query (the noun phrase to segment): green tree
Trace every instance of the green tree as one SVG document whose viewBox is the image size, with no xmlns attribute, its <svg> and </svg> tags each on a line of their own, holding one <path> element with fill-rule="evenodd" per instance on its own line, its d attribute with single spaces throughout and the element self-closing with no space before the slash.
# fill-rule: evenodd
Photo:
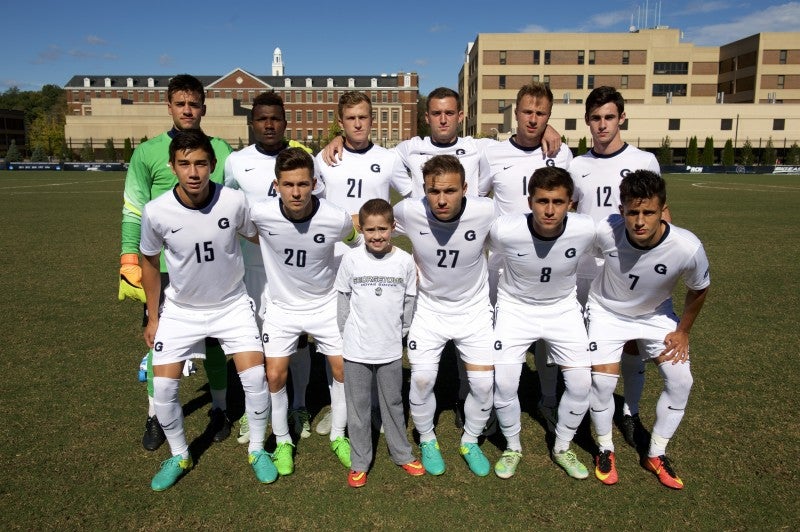
<svg viewBox="0 0 800 532">
<path fill-rule="evenodd" d="M 417 105 L 417 135 L 422 138 L 430 135 L 430 127 L 427 123 L 425 118 L 427 109 L 427 97 L 424 96 L 420 96 Z"/>
<path fill-rule="evenodd" d="M 149 139 L 148 138 L 146 135 L 140 139 L 140 144 L 145 142 Z"/>
<path fill-rule="evenodd" d="M 114 142 L 113 138 L 106 139 L 104 150 L 104 160 L 107 162 L 116 162 L 117 158 L 116 150 L 114 146 Z"/>
<path fill-rule="evenodd" d="M 6 162 L 17 162 L 23 159 L 14 139 L 12 139 L 10 143 L 9 147 L 5 156 Z"/>
<path fill-rule="evenodd" d="M 92 146 L 89 140 L 85 140 L 80 152 L 80 156 L 79 160 L 83 162 L 92 162 L 95 160 L 94 151 Z"/>
<path fill-rule="evenodd" d="M 33 162 L 43 162 L 48 160 L 47 154 L 46 154 L 44 149 L 40 146 L 37 146 L 32 149 L 30 160 Z"/>
<path fill-rule="evenodd" d="M 769 166 L 774 166 L 777 158 L 777 153 L 772 141 L 772 138 L 770 137 L 767 142 L 764 151 L 764 159 L 763 164 Z"/>
<path fill-rule="evenodd" d="M 800 147 L 795 141 L 790 148 L 786 156 L 785 164 L 792 165 L 800 165 Z"/>
<path fill-rule="evenodd" d="M 238 140 L 238 144 L 237 151 L 240 150 L 242 150 L 244 147 L 243 141 L 241 137 L 239 137 Z"/>
<path fill-rule="evenodd" d="M 714 155 L 714 145 L 712 137 L 706 137 L 704 146 L 702 154 L 702 162 L 701 160 L 703 166 L 713 166 L 715 158 Z"/>
<path fill-rule="evenodd" d="M 587 145 L 587 139 L 584 135 L 579 141 L 577 149 L 577 155 L 579 156 L 584 154 L 588 152 Z"/>
<path fill-rule="evenodd" d="M 122 157 L 124 162 L 130 162 L 131 157 L 133 152 L 131 138 L 125 138 L 124 140 L 123 153 Z"/>
<path fill-rule="evenodd" d="M 734 150 L 731 139 L 728 139 L 725 144 L 723 149 L 722 158 L 722 164 L 725 166 L 732 166 L 734 163 Z"/>
<path fill-rule="evenodd" d="M 664 166 L 673 164 L 673 155 L 671 145 L 671 141 L 668 135 L 662 139 L 661 145 L 659 148 L 657 154 L 657 159 L 660 165 Z"/>
<path fill-rule="evenodd" d="M 752 145 L 748 138 L 743 145 L 740 151 L 740 160 L 739 158 L 741 164 L 747 166 L 753 165 L 755 161 L 755 156 L 754 151 Z"/>
<path fill-rule="evenodd" d="M 696 135 L 690 138 L 687 150 L 686 159 L 686 165 L 697 166 L 699 162 L 698 142 Z"/>
<path fill-rule="evenodd" d="M 50 156 L 56 156 L 61 154 L 65 143 L 64 132 L 65 118 L 63 114 L 48 113 L 40 116 L 33 120 L 28 129 L 28 137 L 30 146 L 34 149 L 38 148 Z"/>
<path fill-rule="evenodd" d="M 323 146 L 327 145 L 332 140 L 336 137 L 342 135 L 343 131 L 338 122 L 335 121 L 329 125 L 326 135 L 321 142 Z M 375 140 L 373 138 L 373 143 Z"/>
</svg>

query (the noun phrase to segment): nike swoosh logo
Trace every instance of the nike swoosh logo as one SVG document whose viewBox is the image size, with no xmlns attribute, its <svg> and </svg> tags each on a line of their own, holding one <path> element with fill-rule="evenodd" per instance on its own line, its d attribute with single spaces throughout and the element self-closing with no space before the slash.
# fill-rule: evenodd
<svg viewBox="0 0 800 532">
<path fill-rule="evenodd" d="M 618 257 L 618 252 L 611 252 L 610 254 L 609 252 L 609 257 Z"/>
<path fill-rule="evenodd" d="M 426 235 L 431 233 L 427 232 L 420 231 L 419 234 L 422 235 Z"/>
<path fill-rule="evenodd" d="M 268 235 L 271 236 L 275 236 L 279 235 L 277 233 L 273 233 L 268 231 Z"/>
<path fill-rule="evenodd" d="M 578 426 L 573 426 L 575 427 L 567 425 L 565 426 L 570 430 L 576 430 L 580 427 Z"/>
<path fill-rule="evenodd" d="M 519 256 L 520 257 L 528 255 L 528 253 L 519 253 L 518 251 L 517 256 Z"/>
<path fill-rule="evenodd" d="M 581 413 L 577 413 L 573 411 L 570 410 L 569 412 L 571 415 L 580 416 L 584 414 Z"/>
<path fill-rule="evenodd" d="M 607 408 L 599 410 L 597 410 L 593 408 L 591 408 L 591 411 L 596 413 L 603 412 L 607 410 L 609 409 Z"/>
<path fill-rule="evenodd" d="M 505 166 L 504 165 L 503 170 L 506 170 L 512 167 L 513 165 L 509 166 Z"/>
<path fill-rule="evenodd" d="M 582 174 L 581 177 L 586 177 L 590 175 L 590 173 L 586 173 L 588 174 Z"/>
<path fill-rule="evenodd" d="M 172 232 L 173 234 L 178 232 L 179 231 L 183 229 L 181 228 L 177 229 L 175 229 L 171 230 L 171 234 Z"/>
<path fill-rule="evenodd" d="M 254 414 L 256 415 L 260 415 L 267 411 L 269 407 L 268 407 L 263 410 L 259 412 L 260 411 L 255 411 Z"/>
<path fill-rule="evenodd" d="M 685 410 L 686 409 L 679 409 L 675 408 L 670 405 L 668 405 L 668 408 L 669 410 L 681 412 Z"/>
<path fill-rule="evenodd" d="M 481 412 L 488 412 L 490 411 L 492 407 L 488 407 L 490 408 L 481 408 Z"/>
<path fill-rule="evenodd" d="M 246 167 L 245 172 L 248 172 L 255 169 L 256 168 L 247 168 Z"/>
</svg>

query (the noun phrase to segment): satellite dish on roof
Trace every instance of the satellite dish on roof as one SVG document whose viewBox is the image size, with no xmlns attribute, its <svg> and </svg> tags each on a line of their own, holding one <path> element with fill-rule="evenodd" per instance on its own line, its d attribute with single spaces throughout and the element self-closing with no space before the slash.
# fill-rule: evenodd
<svg viewBox="0 0 800 532">
<path fill-rule="evenodd" d="M 635 25 L 631 25 L 629 28 L 629 32 L 632 33 L 637 33 L 638 31 L 637 27 Z"/>
</svg>

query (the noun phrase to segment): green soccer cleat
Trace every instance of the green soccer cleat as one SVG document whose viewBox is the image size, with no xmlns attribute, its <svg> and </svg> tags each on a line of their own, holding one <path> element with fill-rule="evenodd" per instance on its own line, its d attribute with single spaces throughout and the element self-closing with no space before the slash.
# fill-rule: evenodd
<svg viewBox="0 0 800 532">
<path fill-rule="evenodd" d="M 307 438 L 311 436 L 310 415 L 306 408 L 301 408 L 294 410 L 290 410 L 289 414 L 289 418 L 293 427 L 293 431 L 296 436 L 303 439 Z"/>
<path fill-rule="evenodd" d="M 588 477 L 589 473 L 587 468 L 578 459 L 574 452 L 569 449 L 565 451 L 556 453 L 556 452 L 551 453 L 552 460 L 563 469 L 571 477 L 577 479 L 584 479 Z"/>
<path fill-rule="evenodd" d="M 259 482 L 267 484 L 274 482 L 278 476 L 278 471 L 269 453 L 262 449 L 258 451 L 249 453 L 248 460 Z"/>
<path fill-rule="evenodd" d="M 294 445 L 290 442 L 279 442 L 272 456 L 272 460 L 278 472 L 281 476 L 286 476 L 292 474 L 294 470 L 293 453 Z"/>
<path fill-rule="evenodd" d="M 247 416 L 247 414 L 243 414 L 239 421 L 239 431 L 237 439 L 237 443 L 244 444 L 249 443 L 250 437 L 249 422 Z"/>
<path fill-rule="evenodd" d="M 514 475 L 519 464 L 522 456 L 521 452 L 510 450 L 505 450 L 501 457 L 495 465 L 494 470 L 497 476 L 502 479 L 508 479 Z"/>
<path fill-rule="evenodd" d="M 153 478 L 151 482 L 151 488 L 157 492 L 163 491 L 174 485 L 180 477 L 193 467 L 193 462 L 191 457 L 184 459 L 180 455 L 176 455 L 162 462 L 160 469 Z"/>
<path fill-rule="evenodd" d="M 343 436 L 341 436 L 331 441 L 331 449 L 337 457 L 343 466 L 349 468 L 351 467 L 350 447 L 349 439 Z"/>
<path fill-rule="evenodd" d="M 422 463 L 427 473 L 436 476 L 442 475 L 445 471 L 445 465 L 437 439 L 420 443 L 421 457 Z"/>
<path fill-rule="evenodd" d="M 488 460 L 482 452 L 477 443 L 466 443 L 461 445 L 460 452 L 472 472 L 477 476 L 484 477 L 488 475 L 491 469 L 491 466 Z"/>
</svg>

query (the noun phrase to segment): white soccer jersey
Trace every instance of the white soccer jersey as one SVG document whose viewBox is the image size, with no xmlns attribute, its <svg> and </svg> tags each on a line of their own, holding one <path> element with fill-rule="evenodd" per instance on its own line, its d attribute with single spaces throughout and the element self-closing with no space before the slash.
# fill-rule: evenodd
<svg viewBox="0 0 800 532">
<path fill-rule="evenodd" d="M 405 295 L 416 296 L 416 267 L 411 255 L 394 245 L 391 253 L 378 258 L 362 246 L 348 252 L 343 258 L 337 273 L 335 287 L 337 291 L 350 294 L 350 310 L 343 333 L 343 356 L 348 360 L 369 364 L 384 364 L 402 357 L 402 324 Z"/>
<path fill-rule="evenodd" d="M 599 225 L 597 231 L 596 249 L 605 260 L 602 272 L 592 283 L 589 296 L 611 311 L 627 316 L 635 317 L 654 313 L 663 314 L 672 312 L 671 294 L 680 277 L 684 277 L 684 282 L 689 289 L 700 290 L 710 285 L 709 264 L 702 244 L 696 236 L 687 230 L 662 222 L 666 225 L 663 237 L 654 248 L 642 249 L 632 244 L 628 239 L 623 216 L 613 215 Z"/>
<path fill-rule="evenodd" d="M 273 152 L 262 150 L 254 144 L 230 154 L 225 162 L 224 171 L 224 186 L 244 191 L 250 206 L 264 199 L 277 197 L 277 192 L 274 187 L 275 173 L 275 164 L 277 156 L 285 147 Z M 264 266 L 259 246 L 247 241 L 242 244 L 245 266 L 252 267 Z M 318 184 L 314 191 L 315 194 L 320 194 L 323 189 L 322 182 L 318 180 Z M 315 176 L 320 175 L 315 162 Z"/>
<path fill-rule="evenodd" d="M 660 167 L 654 155 L 625 143 L 621 149 L 614 153 L 606 155 L 597 154 L 591 150 L 585 154 L 573 159 L 568 168 L 575 185 L 573 200 L 577 203 L 576 212 L 590 215 L 597 224 L 610 215 L 619 213 L 620 198 L 619 193 L 619 186 L 622 179 L 627 173 L 641 169 L 650 170 L 660 175 Z"/>
<path fill-rule="evenodd" d="M 244 268 L 238 233 L 248 236 L 254 236 L 257 230 L 249 220 L 248 205 L 243 193 L 209 182 L 210 195 L 207 204 L 201 208 L 186 207 L 178 198 L 176 188 L 145 204 L 142 216 L 140 251 L 147 256 L 159 255 L 163 247 L 170 283 L 164 290 L 165 297 L 181 307 L 194 308 L 205 308 L 220 307 L 233 301 L 246 292 L 243 282 Z"/>
<path fill-rule="evenodd" d="M 524 215 L 518 214 L 502 216 L 497 219 L 491 229 L 489 239 L 491 250 L 502 258 L 505 266 L 498 285 L 498 300 L 509 299 L 532 305 L 549 305 L 574 295 L 576 288 L 576 274 L 579 260 L 581 256 L 592 251 L 595 239 L 595 224 L 589 216 L 569 212 L 564 222 L 564 231 L 557 237 L 545 238 L 536 234 L 532 227 L 532 214 Z"/>
<path fill-rule="evenodd" d="M 353 229 L 352 219 L 349 213 L 324 199 L 313 198 L 314 208 L 310 216 L 300 221 L 288 219 L 283 213 L 280 198 L 274 198 L 251 205 L 250 215 L 258 230 L 260 245 L 265 266 L 268 273 L 267 300 L 279 307 L 294 311 L 314 310 L 335 299 L 334 283 L 335 275 L 333 256 L 335 243 L 350 235 Z"/>
<path fill-rule="evenodd" d="M 523 213 L 530 213 L 528 202 L 528 185 L 531 177 L 535 170 L 542 167 L 551 166 L 568 169 L 573 156 L 566 144 L 562 144 L 558 153 L 555 158 L 543 158 L 541 146 L 533 148 L 525 148 L 518 145 L 512 137 L 505 141 L 489 145 L 484 150 L 484 167 L 488 168 L 488 172 L 480 175 L 479 195 L 485 196 L 494 191 L 493 198 L 499 215 Z"/>
<path fill-rule="evenodd" d="M 344 148 L 347 153 L 337 165 L 331 167 L 325 163 L 321 153 L 316 156 L 316 163 L 326 187 L 322 196 L 353 214 L 357 214 L 362 205 L 369 199 L 378 198 L 390 200 L 390 186 L 402 196 L 407 196 L 411 191 L 411 181 L 405 168 L 397 153 L 371 143 L 364 150 L 352 150 Z"/>
<path fill-rule="evenodd" d="M 488 304 L 487 264 L 484 249 L 486 239 L 495 216 L 493 201 L 489 198 L 469 197 L 464 199 L 461 213 L 456 219 L 446 222 L 438 220 L 431 212 L 426 198 L 409 198 L 394 206 L 397 233 L 408 235 L 412 245 L 414 258 L 419 270 L 419 288 L 418 307 L 430 309 L 445 314 L 460 314 L 476 304 Z"/>
<path fill-rule="evenodd" d="M 488 138 L 476 139 L 469 137 L 458 137 L 454 143 L 445 145 L 432 142 L 430 137 L 421 138 L 415 137 L 398 144 L 395 149 L 411 175 L 412 185 L 412 197 L 419 198 L 424 196 L 424 184 L 422 168 L 425 162 L 434 156 L 441 155 L 453 155 L 457 157 L 465 170 L 466 181 L 468 186 L 466 195 L 477 196 L 479 189 L 479 176 L 486 174 L 488 170 L 482 163 L 482 154 L 484 149 L 497 141 Z"/>
</svg>

